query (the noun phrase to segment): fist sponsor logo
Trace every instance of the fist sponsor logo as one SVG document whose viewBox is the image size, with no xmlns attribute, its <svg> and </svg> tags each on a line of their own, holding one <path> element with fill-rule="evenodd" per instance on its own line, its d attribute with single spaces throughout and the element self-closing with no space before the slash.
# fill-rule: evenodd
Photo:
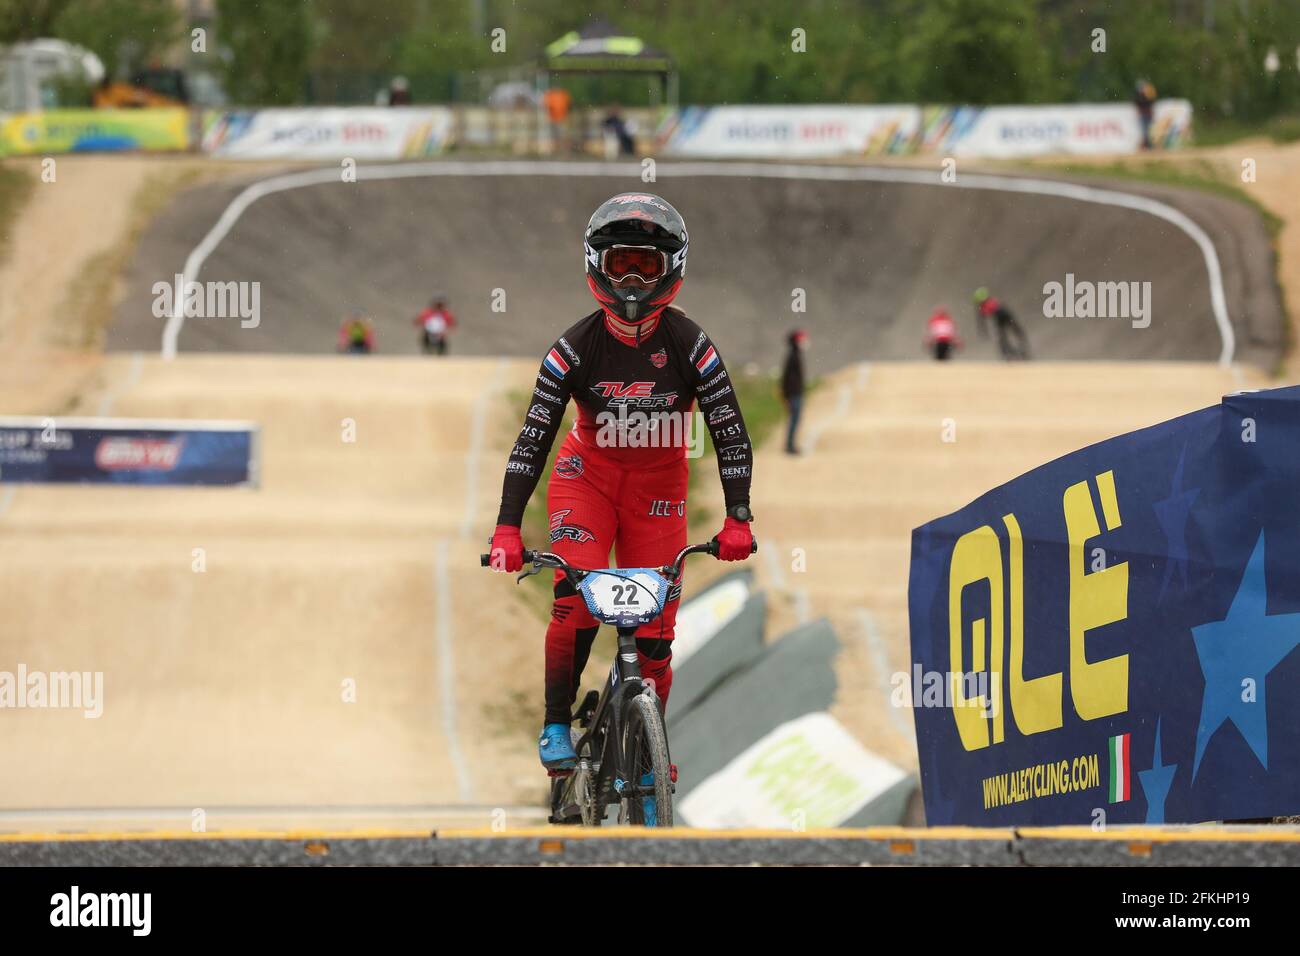
<svg viewBox="0 0 1300 956">
<path fill-rule="evenodd" d="M 715 439 L 720 440 L 728 438 L 737 437 L 743 432 L 740 423 L 737 423 L 718 430 L 715 435 Z"/>
<path fill-rule="evenodd" d="M 95 449 L 95 461 L 98 468 L 109 471 L 154 470 L 170 471 L 176 467 L 184 445 L 184 439 L 151 439 L 114 437 L 102 439 Z"/>
<path fill-rule="evenodd" d="M 525 424 L 521 430 L 521 436 L 535 440 L 541 440 L 544 436 L 544 430 L 535 426 Z"/>
</svg>

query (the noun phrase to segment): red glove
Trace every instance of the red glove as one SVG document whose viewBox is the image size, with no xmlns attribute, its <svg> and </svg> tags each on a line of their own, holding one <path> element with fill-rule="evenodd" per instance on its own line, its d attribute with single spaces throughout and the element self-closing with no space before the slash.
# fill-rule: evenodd
<svg viewBox="0 0 1300 956">
<path fill-rule="evenodd" d="M 749 523 L 729 516 L 725 519 L 723 529 L 714 537 L 719 543 L 719 559 L 725 561 L 738 561 L 747 559 L 752 554 L 753 538 Z"/>
<path fill-rule="evenodd" d="M 491 570 L 515 573 L 523 568 L 523 544 L 519 526 L 497 525 L 494 531 L 489 549 Z"/>
</svg>

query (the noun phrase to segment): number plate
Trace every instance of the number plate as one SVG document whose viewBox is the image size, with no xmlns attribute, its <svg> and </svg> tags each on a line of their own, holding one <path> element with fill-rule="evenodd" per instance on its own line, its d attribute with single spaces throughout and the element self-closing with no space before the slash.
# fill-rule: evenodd
<svg viewBox="0 0 1300 956">
<path fill-rule="evenodd" d="M 669 588 L 669 582 L 653 568 L 627 568 L 587 574 L 578 587 L 593 617 L 602 622 L 620 627 L 638 626 L 654 621 L 661 614 Z"/>
</svg>

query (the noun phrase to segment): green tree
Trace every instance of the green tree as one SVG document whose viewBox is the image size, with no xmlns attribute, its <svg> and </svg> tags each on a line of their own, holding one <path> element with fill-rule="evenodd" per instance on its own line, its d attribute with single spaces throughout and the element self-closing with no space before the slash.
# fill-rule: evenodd
<svg viewBox="0 0 1300 956">
<path fill-rule="evenodd" d="M 293 104 L 300 101 L 304 93 L 312 51 L 316 37 L 308 0 L 220 0 L 217 27 L 221 44 L 228 54 L 224 62 L 224 81 L 226 92 L 232 102 L 248 106 Z"/>
<path fill-rule="evenodd" d="M 110 78 L 121 77 L 130 70 L 164 54 L 179 37 L 183 23 L 177 7 L 171 0 L 0 0 L 0 42 L 12 42 L 49 37 L 59 38 L 86 48 L 101 57 Z"/>
</svg>

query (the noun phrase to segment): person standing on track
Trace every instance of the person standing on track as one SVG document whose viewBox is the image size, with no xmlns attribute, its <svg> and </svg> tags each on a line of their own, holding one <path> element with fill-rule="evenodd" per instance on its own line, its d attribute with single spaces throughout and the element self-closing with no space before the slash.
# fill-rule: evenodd
<svg viewBox="0 0 1300 956">
<path fill-rule="evenodd" d="M 960 348 L 962 344 L 957 332 L 955 323 L 946 307 L 941 306 L 932 313 L 927 322 L 925 345 L 933 350 L 933 355 L 936 361 L 947 361 L 956 349 Z"/>
<path fill-rule="evenodd" d="M 785 450 L 788 455 L 799 455 L 795 441 L 801 414 L 803 398 L 805 391 L 805 377 L 803 353 L 808 343 L 808 336 L 806 332 L 797 328 L 788 335 L 788 349 L 781 380 L 781 395 L 787 407 L 789 420 Z"/>
<path fill-rule="evenodd" d="M 996 324 L 999 349 L 1003 360 L 1029 359 L 1029 347 L 1027 337 L 1024 331 L 1008 308 L 989 293 L 988 288 L 980 287 L 974 294 L 980 331 L 982 335 L 987 335 L 987 323 L 991 321 Z"/>
<path fill-rule="evenodd" d="M 743 416 L 724 363 L 709 336 L 680 310 L 670 306 L 684 279 L 689 238 L 681 215 L 661 197 L 640 192 L 616 195 L 598 208 L 587 226 L 584 245 L 587 285 L 601 307 L 563 332 L 543 358 L 523 424 L 506 464 L 500 510 L 490 549 L 492 569 L 509 572 L 522 568 L 521 522 L 570 400 L 577 405 L 577 421 L 559 449 L 547 490 L 550 548 L 578 568 L 606 567 L 613 547 L 619 567 L 668 565 L 687 541 L 687 443 L 697 401 L 716 449 L 727 514 L 717 538 L 721 560 L 745 560 L 752 551 L 749 500 L 753 456 Z M 563 573 L 554 574 L 554 601 L 545 641 L 545 718 L 538 745 L 541 762 L 551 772 L 573 769 L 576 757 L 569 734 L 573 706 L 598 624 Z M 672 684 L 671 649 L 681 583 L 673 588 L 660 619 L 638 631 L 636 640 L 641 670 L 665 708 Z"/>
</svg>

